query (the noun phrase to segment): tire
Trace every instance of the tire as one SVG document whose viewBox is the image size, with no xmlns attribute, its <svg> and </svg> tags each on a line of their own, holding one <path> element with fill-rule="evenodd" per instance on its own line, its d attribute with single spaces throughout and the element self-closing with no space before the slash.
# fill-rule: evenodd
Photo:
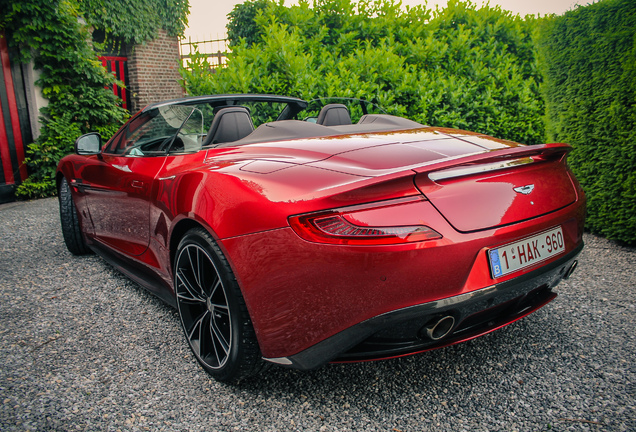
<svg viewBox="0 0 636 432">
<path fill-rule="evenodd" d="M 260 372 L 266 364 L 262 359 L 255 334 L 247 308 L 236 279 L 224 255 L 207 231 L 198 228 L 188 231 L 179 243 L 174 264 L 174 284 L 179 314 L 186 339 L 196 359 L 207 372 L 218 381 L 229 383 L 237 382 L 246 377 Z"/>
<path fill-rule="evenodd" d="M 58 192 L 61 226 L 64 240 L 68 250 L 75 255 L 81 255 L 88 254 L 92 252 L 87 246 L 81 231 L 76 207 L 73 200 L 70 188 L 66 179 L 62 178 Z"/>
</svg>

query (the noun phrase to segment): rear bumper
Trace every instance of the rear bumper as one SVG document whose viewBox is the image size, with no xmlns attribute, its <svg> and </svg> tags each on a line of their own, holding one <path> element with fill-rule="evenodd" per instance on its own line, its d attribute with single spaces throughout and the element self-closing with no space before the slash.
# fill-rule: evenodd
<svg viewBox="0 0 636 432">
<path fill-rule="evenodd" d="M 352 362 L 404 356 L 459 343 L 493 331 L 517 320 L 535 311 L 554 299 L 556 295 L 552 290 L 561 280 L 567 277 L 583 247 L 582 242 L 576 249 L 552 263 L 519 277 L 475 291 L 385 313 L 356 324 L 292 356 L 264 359 L 270 362 L 293 368 L 306 370 L 315 368 L 329 362 Z M 438 340 L 433 340 L 426 336 L 423 330 L 433 322 L 447 316 L 452 316 L 454 324 L 446 336 Z"/>
</svg>

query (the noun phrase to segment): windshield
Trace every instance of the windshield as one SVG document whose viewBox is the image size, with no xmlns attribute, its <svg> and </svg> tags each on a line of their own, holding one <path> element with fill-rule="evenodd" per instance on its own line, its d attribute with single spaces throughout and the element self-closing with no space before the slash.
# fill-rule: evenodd
<svg viewBox="0 0 636 432">
<path fill-rule="evenodd" d="M 137 156 L 164 154 L 169 149 L 182 127 L 197 109 L 191 106 L 172 105 L 155 108 L 141 114 L 129 122 L 112 141 L 108 149 L 109 153 Z M 198 131 L 202 130 L 202 116 L 199 111 L 191 123 L 199 125 Z M 192 128 L 188 127 L 188 135 L 192 134 Z"/>
</svg>

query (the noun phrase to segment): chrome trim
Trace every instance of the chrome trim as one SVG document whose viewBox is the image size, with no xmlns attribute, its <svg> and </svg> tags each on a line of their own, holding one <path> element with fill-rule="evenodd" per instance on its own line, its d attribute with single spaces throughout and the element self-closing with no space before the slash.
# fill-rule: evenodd
<svg viewBox="0 0 636 432">
<path fill-rule="evenodd" d="M 436 181 L 460 177 L 492 171 L 500 170 L 521 165 L 529 164 L 534 162 L 532 158 L 528 157 L 524 158 L 520 158 L 504 162 L 496 162 L 492 163 L 458 167 L 446 169 L 429 173 L 428 176 L 432 181 Z"/>
</svg>

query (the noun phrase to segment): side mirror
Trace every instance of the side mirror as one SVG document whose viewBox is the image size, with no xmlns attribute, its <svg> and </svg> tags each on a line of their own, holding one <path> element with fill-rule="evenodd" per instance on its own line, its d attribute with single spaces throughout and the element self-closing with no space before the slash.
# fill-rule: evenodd
<svg viewBox="0 0 636 432">
<path fill-rule="evenodd" d="M 76 140 L 75 145 L 75 150 L 76 154 L 81 155 L 95 155 L 101 153 L 101 149 L 102 145 L 101 136 L 97 133 L 94 132 L 83 135 Z"/>
</svg>

